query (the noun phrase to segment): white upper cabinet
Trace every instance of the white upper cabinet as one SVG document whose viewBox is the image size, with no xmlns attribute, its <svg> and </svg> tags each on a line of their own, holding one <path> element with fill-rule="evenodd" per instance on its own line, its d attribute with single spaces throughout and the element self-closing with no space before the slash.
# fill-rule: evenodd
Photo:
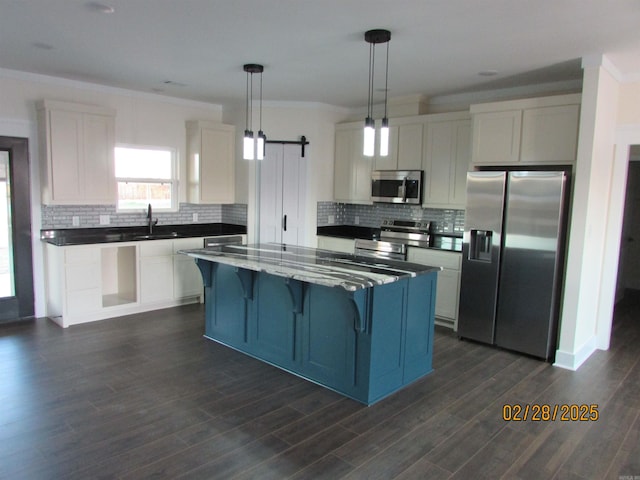
<svg viewBox="0 0 640 480">
<path fill-rule="evenodd" d="M 187 195 L 189 203 L 214 204 L 229 204 L 235 202 L 235 164 L 234 160 L 235 144 L 235 126 L 203 121 L 187 122 L 188 170 L 188 191 Z"/>
<path fill-rule="evenodd" d="M 336 125 L 335 138 L 334 185 L 334 199 L 339 202 L 358 203 L 371 203 L 371 175 L 374 159 L 363 155 L 363 122 L 354 122 L 347 124 Z"/>
<path fill-rule="evenodd" d="M 116 200 L 114 161 L 115 134 L 115 111 L 107 108 L 71 103 L 46 100 L 37 104 L 41 154 L 43 202 L 47 204 L 114 204 Z"/>
<path fill-rule="evenodd" d="M 408 119 L 390 119 L 389 155 L 384 158 L 377 154 L 374 161 L 374 170 L 417 170 L 421 169 L 422 152 L 423 144 L 423 128 L 424 122 L 420 121 L 418 123 L 414 118 L 408 121 L 412 123 L 405 123 Z M 375 149 L 379 149 L 379 130 L 376 132 L 378 141 Z"/>
<path fill-rule="evenodd" d="M 425 126 L 425 144 L 423 162 L 424 177 L 423 192 L 423 206 L 438 208 L 464 208 L 466 193 L 466 174 L 470 167 L 471 153 L 471 128 L 469 116 L 465 114 L 441 114 L 427 122 Z"/>
<path fill-rule="evenodd" d="M 521 145 L 520 161 L 524 163 L 572 163 L 576 160 L 579 116 L 579 105 L 562 105 L 564 106 L 534 108 L 523 111 L 523 122 Z"/>
<path fill-rule="evenodd" d="M 519 109 L 514 111 L 480 113 L 473 116 L 473 162 L 480 164 L 509 164 L 519 162 L 520 137 L 522 113 Z"/>
<path fill-rule="evenodd" d="M 564 95 L 477 105 L 470 106 L 473 117 L 473 135 L 472 164 L 477 165 L 508 165 L 512 164 L 531 165 L 554 164 L 573 164 L 576 159 L 580 104 L 580 94 Z"/>
</svg>

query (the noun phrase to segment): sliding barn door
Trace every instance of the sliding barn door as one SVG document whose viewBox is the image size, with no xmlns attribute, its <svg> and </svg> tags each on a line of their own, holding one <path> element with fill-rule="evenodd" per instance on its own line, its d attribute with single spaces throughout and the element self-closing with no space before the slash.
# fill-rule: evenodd
<svg viewBox="0 0 640 480">
<path fill-rule="evenodd" d="M 259 184 L 259 239 L 260 243 L 271 242 L 295 245 L 303 244 L 306 168 L 306 158 L 301 156 L 302 151 L 300 145 L 275 144 L 267 144 L 264 160 L 260 161 L 259 170 L 260 179 Z"/>
</svg>

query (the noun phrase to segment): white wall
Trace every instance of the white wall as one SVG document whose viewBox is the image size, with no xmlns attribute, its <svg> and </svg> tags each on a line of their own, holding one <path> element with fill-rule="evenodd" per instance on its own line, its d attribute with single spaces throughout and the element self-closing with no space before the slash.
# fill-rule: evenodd
<svg viewBox="0 0 640 480">
<path fill-rule="evenodd" d="M 334 128 L 336 123 L 344 121 L 348 115 L 348 110 L 322 104 L 310 103 L 281 102 L 277 103 L 263 102 L 262 126 L 267 138 L 273 140 L 299 140 L 303 134 L 309 143 L 304 154 L 308 157 L 307 180 L 303 188 L 305 200 L 305 210 L 304 245 L 316 247 L 316 217 L 318 201 L 333 201 Z M 256 162 L 242 159 L 241 140 L 245 127 L 245 113 L 243 108 L 233 110 L 225 110 L 223 122 L 235 124 L 237 133 L 236 172 L 236 202 L 248 204 L 248 242 L 255 242 L 255 220 Z M 254 118 L 253 129 L 257 131 L 257 124 Z"/>
<path fill-rule="evenodd" d="M 597 347 L 598 310 L 603 287 L 601 283 L 606 249 L 606 226 L 609 213 L 609 202 L 612 186 L 613 164 L 619 83 L 605 67 L 601 57 L 583 61 L 584 73 L 579 139 L 573 197 L 573 209 L 570 230 L 559 345 L 556 354 L 556 365 L 572 369 L 578 368 Z"/>
<path fill-rule="evenodd" d="M 222 121 L 222 107 L 218 105 L 178 100 L 154 94 L 148 94 L 43 76 L 10 71 L 0 69 L 0 135 L 25 137 L 29 139 L 29 150 L 31 173 L 32 233 L 33 241 L 35 316 L 45 316 L 43 245 L 39 238 L 41 219 L 41 202 L 35 102 L 44 99 L 60 100 L 111 107 L 117 111 L 115 132 L 116 142 L 166 146 L 178 150 L 179 160 L 186 158 L 186 138 L 185 121 L 190 120 L 201 120 Z M 186 163 L 181 161 L 180 178 L 186 179 Z M 186 193 L 181 189 L 180 201 L 186 200 Z"/>
</svg>

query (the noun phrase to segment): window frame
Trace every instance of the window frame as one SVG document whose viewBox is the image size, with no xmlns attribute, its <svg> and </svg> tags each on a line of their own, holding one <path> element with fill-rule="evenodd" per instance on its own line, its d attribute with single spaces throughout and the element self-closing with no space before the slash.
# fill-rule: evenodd
<svg viewBox="0 0 640 480">
<path fill-rule="evenodd" d="M 139 211 L 139 208 L 122 208 L 119 206 L 120 202 L 118 195 L 118 183 L 125 182 L 155 184 L 170 184 L 171 192 L 171 208 L 153 207 L 154 211 L 161 212 L 177 212 L 179 209 L 179 180 L 178 175 L 179 169 L 178 160 L 178 149 L 174 147 L 155 145 L 132 144 L 126 143 L 117 143 L 114 149 L 114 175 L 116 183 L 116 213 L 134 213 Z M 155 150 L 170 153 L 171 163 L 171 179 L 146 178 L 134 177 L 119 177 L 115 175 L 117 162 L 115 148 L 135 149 L 144 150 Z"/>
</svg>

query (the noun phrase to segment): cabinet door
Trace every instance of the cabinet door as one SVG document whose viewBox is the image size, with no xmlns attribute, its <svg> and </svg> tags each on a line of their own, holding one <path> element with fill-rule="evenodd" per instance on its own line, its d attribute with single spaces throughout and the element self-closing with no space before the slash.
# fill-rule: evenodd
<svg viewBox="0 0 640 480">
<path fill-rule="evenodd" d="M 334 172 L 334 197 L 336 201 L 342 201 L 358 203 L 371 203 L 371 173 L 373 165 L 373 159 L 362 154 L 363 128 L 350 128 L 346 129 L 336 130 Z"/>
<path fill-rule="evenodd" d="M 164 301 L 173 299 L 173 266 L 172 257 L 147 257 L 141 259 L 141 302 L 144 303 L 158 301 Z"/>
<path fill-rule="evenodd" d="M 373 169 L 376 170 L 421 170 L 423 139 L 423 123 L 415 124 L 399 125 L 390 127 L 389 150 L 389 155 L 386 157 L 376 156 Z M 380 147 L 378 142 L 376 148 Z"/>
<path fill-rule="evenodd" d="M 524 163 L 574 163 L 576 159 L 579 117 L 579 105 L 565 105 L 560 106 L 526 109 L 523 114 L 522 127 L 521 153 L 520 160 Z"/>
<path fill-rule="evenodd" d="M 173 264 L 174 298 L 178 299 L 191 296 L 203 295 L 203 281 L 202 276 L 193 258 L 182 254 L 176 253 L 180 250 L 194 249 L 203 247 L 203 238 L 198 237 L 188 238 L 173 240 Z"/>
<path fill-rule="evenodd" d="M 426 125 L 426 146 L 425 163 L 424 167 L 425 173 L 423 197 L 423 203 L 426 205 L 446 205 L 449 201 L 450 182 L 451 174 L 451 164 L 453 149 L 453 130 L 450 122 L 439 122 Z"/>
<path fill-rule="evenodd" d="M 334 178 L 334 199 L 337 201 L 346 201 L 351 200 L 353 186 L 352 167 L 352 145 L 354 141 L 354 131 L 346 130 L 337 130 L 335 134 Z"/>
<path fill-rule="evenodd" d="M 114 151 L 113 147 L 115 143 L 114 136 L 114 118 L 100 115 L 84 114 L 83 119 L 84 170 L 84 191 L 83 197 L 87 202 L 115 203 L 115 188 Z"/>
<path fill-rule="evenodd" d="M 454 320 L 457 318 L 458 310 L 458 305 L 460 278 L 460 273 L 452 270 L 444 269 L 438 273 L 438 279 L 436 295 L 436 301 L 435 312 L 436 316 Z"/>
<path fill-rule="evenodd" d="M 172 300 L 174 296 L 173 291 L 173 268 L 172 241 L 150 241 L 140 246 L 140 295 L 141 303 Z"/>
<path fill-rule="evenodd" d="M 504 165 L 519 162 L 522 115 L 521 110 L 479 113 L 473 115 L 473 139 L 472 162 L 478 164 Z"/>
<path fill-rule="evenodd" d="M 200 203 L 222 204 L 234 202 L 235 167 L 234 162 L 234 128 L 226 125 L 220 125 L 219 128 L 201 128 L 200 179 Z"/>
<path fill-rule="evenodd" d="M 388 155 L 384 157 L 379 155 L 380 141 L 380 130 L 376 128 L 376 143 L 375 147 L 376 153 L 373 164 L 373 170 L 394 170 L 398 169 L 398 157 L 400 137 L 399 139 L 400 130 L 398 126 L 389 126 L 389 148 Z"/>
<path fill-rule="evenodd" d="M 59 110 L 50 110 L 48 114 L 48 121 L 50 130 L 48 160 L 48 166 L 51 176 L 51 196 L 53 201 L 62 202 L 78 201 L 83 197 L 82 180 L 84 173 L 84 168 L 82 164 L 82 113 Z"/>
<path fill-rule="evenodd" d="M 454 122 L 453 140 L 455 148 L 453 156 L 451 160 L 451 169 L 449 199 L 449 203 L 451 207 L 465 208 L 466 200 L 466 183 L 467 173 L 470 169 L 471 157 L 471 128 L 470 121 Z"/>
<path fill-rule="evenodd" d="M 174 269 L 173 273 L 174 279 L 174 298 L 178 299 L 186 297 L 203 295 L 203 282 L 201 274 L 193 259 L 182 255 L 178 255 L 174 257 L 173 264 Z"/>
<path fill-rule="evenodd" d="M 418 124 L 399 125 L 398 142 L 398 155 L 397 168 L 400 170 L 421 170 L 423 150 L 423 123 Z"/>
<path fill-rule="evenodd" d="M 98 311 L 102 305 L 101 282 L 100 253 L 100 247 L 67 247 L 64 252 L 65 264 L 65 280 L 64 289 L 67 307 L 67 313 L 72 316 L 85 314 Z"/>
<path fill-rule="evenodd" d="M 358 338 L 354 326 L 356 311 L 348 297 L 338 289 L 309 284 L 306 289 L 303 315 L 301 319 L 301 370 L 304 375 L 316 381 L 347 391 L 352 390 L 355 383 L 365 381 L 355 375 L 356 363 L 356 346 Z"/>
</svg>

